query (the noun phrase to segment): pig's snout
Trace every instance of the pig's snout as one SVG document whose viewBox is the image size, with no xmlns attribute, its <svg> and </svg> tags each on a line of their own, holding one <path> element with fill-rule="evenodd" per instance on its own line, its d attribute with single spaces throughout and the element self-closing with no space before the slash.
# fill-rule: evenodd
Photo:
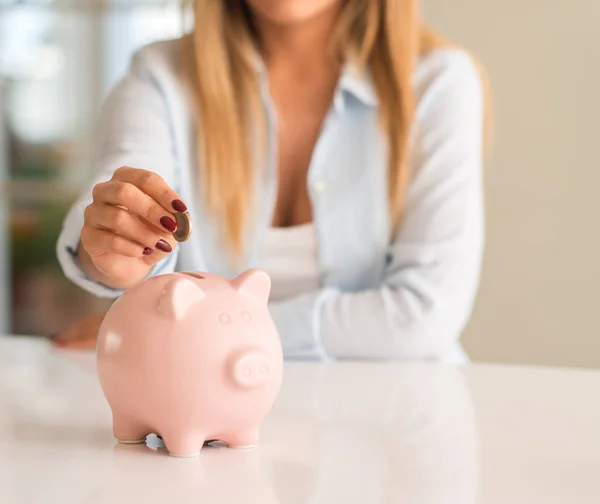
<svg viewBox="0 0 600 504">
<path fill-rule="evenodd" d="M 269 360 L 265 354 L 259 351 L 245 351 L 235 355 L 232 359 L 230 369 L 231 377 L 236 385 L 243 388 L 254 388 L 262 386 L 268 380 L 271 370 L 271 366 Z"/>
</svg>

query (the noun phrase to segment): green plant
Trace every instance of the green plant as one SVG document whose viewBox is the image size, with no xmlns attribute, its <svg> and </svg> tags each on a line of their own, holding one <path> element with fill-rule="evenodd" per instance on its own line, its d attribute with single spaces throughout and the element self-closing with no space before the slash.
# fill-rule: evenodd
<svg viewBox="0 0 600 504">
<path fill-rule="evenodd" d="M 13 276 L 18 276 L 22 271 L 41 268 L 60 269 L 56 256 L 56 242 L 62 227 L 62 222 L 72 202 L 63 201 L 59 202 L 49 201 L 39 205 L 32 211 L 35 216 L 34 222 L 27 232 L 13 233 L 11 246 Z"/>
</svg>

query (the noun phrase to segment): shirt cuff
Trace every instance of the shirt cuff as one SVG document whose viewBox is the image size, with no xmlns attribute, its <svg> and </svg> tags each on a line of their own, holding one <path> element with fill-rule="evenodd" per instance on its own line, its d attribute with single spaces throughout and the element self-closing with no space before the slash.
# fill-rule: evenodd
<svg viewBox="0 0 600 504">
<path fill-rule="evenodd" d="M 314 292 L 300 295 L 288 300 L 269 303 L 269 310 L 279 333 L 282 344 L 284 357 L 288 359 L 309 360 L 330 360 L 330 356 L 326 352 L 321 340 L 321 317 L 323 302 L 339 293 L 336 289 L 327 288 Z"/>
</svg>

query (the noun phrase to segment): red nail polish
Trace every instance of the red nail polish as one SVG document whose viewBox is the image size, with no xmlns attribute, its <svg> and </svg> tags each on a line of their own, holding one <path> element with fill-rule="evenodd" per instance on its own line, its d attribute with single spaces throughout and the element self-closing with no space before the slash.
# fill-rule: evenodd
<svg viewBox="0 0 600 504">
<path fill-rule="evenodd" d="M 176 229 L 176 224 L 174 220 L 166 216 L 162 217 L 161 216 L 160 222 L 162 226 L 170 232 L 174 232 Z"/>
<path fill-rule="evenodd" d="M 166 253 L 168 253 L 172 252 L 172 248 L 171 245 L 164 240 L 160 239 L 162 240 L 157 241 L 156 248 Z"/>
<path fill-rule="evenodd" d="M 180 200 L 177 199 L 172 201 L 172 206 L 175 210 L 176 211 L 180 213 L 183 213 L 187 211 L 187 206 Z"/>
<path fill-rule="evenodd" d="M 145 247 L 143 251 L 143 255 L 147 256 L 152 254 L 155 251 L 151 248 L 147 247 Z"/>
</svg>

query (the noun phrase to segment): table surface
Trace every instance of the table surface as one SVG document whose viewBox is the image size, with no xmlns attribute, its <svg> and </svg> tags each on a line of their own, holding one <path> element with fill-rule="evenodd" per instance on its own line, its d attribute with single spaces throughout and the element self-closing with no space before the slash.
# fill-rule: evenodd
<svg viewBox="0 0 600 504">
<path fill-rule="evenodd" d="M 600 503 L 600 372 L 593 371 L 480 365 L 462 367 L 420 363 L 379 364 L 375 363 L 287 363 L 282 393 L 262 428 L 260 446 L 253 450 L 233 450 L 222 447 L 207 447 L 194 460 L 169 457 L 156 436 L 150 436 L 144 445 L 129 446 L 116 444 L 111 432 L 111 413 L 98 384 L 93 353 L 56 351 L 39 339 L 0 337 L 0 503 L 5 504 L 87 504 L 152 503 L 369 504 L 392 503 L 447 504 Z"/>
</svg>

